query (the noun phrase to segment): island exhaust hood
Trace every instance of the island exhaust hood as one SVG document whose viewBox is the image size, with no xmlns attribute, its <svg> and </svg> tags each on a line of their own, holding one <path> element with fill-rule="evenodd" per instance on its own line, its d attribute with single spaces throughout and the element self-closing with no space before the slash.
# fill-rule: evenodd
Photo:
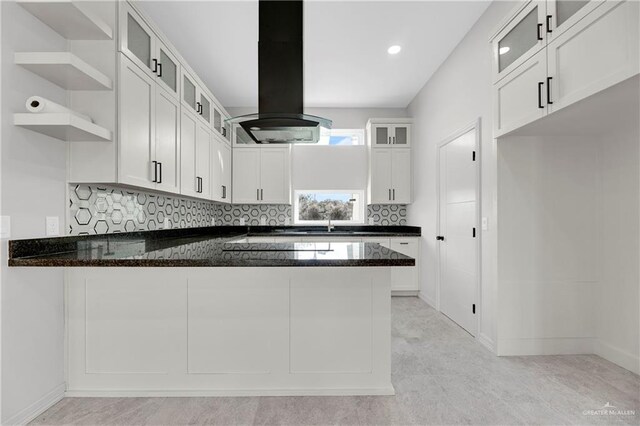
<svg viewBox="0 0 640 426">
<path fill-rule="evenodd" d="M 331 120 L 303 113 L 303 0 L 282 1 L 272 0 L 259 0 L 259 33 L 258 50 L 259 98 L 258 113 L 229 118 L 228 122 L 239 124 L 255 143 L 317 143 L 320 137 L 320 127 L 331 128 Z"/>
</svg>

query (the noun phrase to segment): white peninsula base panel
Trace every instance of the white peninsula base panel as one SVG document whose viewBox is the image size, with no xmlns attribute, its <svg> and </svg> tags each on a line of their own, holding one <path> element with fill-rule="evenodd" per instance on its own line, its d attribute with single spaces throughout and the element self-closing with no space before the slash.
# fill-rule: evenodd
<svg viewBox="0 0 640 426">
<path fill-rule="evenodd" d="M 390 295 L 391 267 L 189 268 L 89 268 L 68 268 L 66 283 L 67 347 L 67 396 L 233 396 L 256 395 L 394 395 L 390 374 Z"/>
</svg>

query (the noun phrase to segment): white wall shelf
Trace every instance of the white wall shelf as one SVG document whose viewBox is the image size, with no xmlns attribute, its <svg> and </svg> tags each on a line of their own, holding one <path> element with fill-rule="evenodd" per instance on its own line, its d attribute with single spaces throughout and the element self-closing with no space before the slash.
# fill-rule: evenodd
<svg viewBox="0 0 640 426">
<path fill-rule="evenodd" d="M 70 52 L 18 52 L 14 54 L 14 62 L 21 66 L 67 90 L 112 90 L 113 86 L 112 80 L 96 69 Z"/>
<path fill-rule="evenodd" d="M 14 125 L 20 126 L 36 132 L 44 134 L 65 141 L 81 141 L 85 142 L 100 141 L 111 141 L 112 137 L 111 131 L 74 115 L 70 113 L 14 113 Z"/>
<path fill-rule="evenodd" d="M 18 0 L 18 3 L 32 14 L 67 39 L 74 40 L 108 40 L 113 38 L 113 30 L 101 19 L 89 11 L 79 2 L 71 0 Z"/>
</svg>

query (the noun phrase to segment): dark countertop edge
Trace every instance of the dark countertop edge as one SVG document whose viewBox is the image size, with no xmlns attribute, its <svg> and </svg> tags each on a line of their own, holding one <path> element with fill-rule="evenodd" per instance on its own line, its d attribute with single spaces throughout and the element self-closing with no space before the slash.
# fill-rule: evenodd
<svg viewBox="0 0 640 426">
<path fill-rule="evenodd" d="M 9 240 L 8 245 L 8 255 L 9 259 L 17 260 L 36 256 L 38 257 L 69 252 L 77 251 L 76 243 L 82 241 L 102 240 L 106 238 L 113 241 L 120 241 L 125 242 L 131 239 L 144 239 L 148 241 L 161 241 L 173 239 L 204 237 L 209 236 L 213 238 L 240 238 L 244 236 L 294 237 L 326 237 L 349 238 L 349 234 L 335 235 L 346 231 L 363 232 L 352 237 L 421 237 L 421 227 L 398 225 L 386 226 L 366 225 L 336 226 L 332 234 L 319 232 L 326 226 L 214 226 L 187 228 L 178 228 L 163 230 L 139 231 L 106 234 L 48 237 L 42 238 Z M 310 234 L 299 234 L 305 230 L 313 230 L 317 232 Z M 9 266 L 18 266 L 9 261 Z M 282 230 L 291 230 L 287 232 Z"/>
<path fill-rule="evenodd" d="M 384 259 L 334 260 L 236 260 L 228 261 L 196 260 L 186 259 L 182 260 L 174 259 L 93 259 L 89 260 L 67 259 L 23 258 L 9 259 L 9 266 L 16 267 L 32 267 L 36 266 L 43 267 L 360 267 L 394 267 L 415 266 L 415 259 Z"/>
</svg>

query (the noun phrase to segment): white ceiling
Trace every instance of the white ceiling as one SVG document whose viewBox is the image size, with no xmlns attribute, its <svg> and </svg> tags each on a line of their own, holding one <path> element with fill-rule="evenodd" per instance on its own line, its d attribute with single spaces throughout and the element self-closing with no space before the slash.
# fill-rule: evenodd
<svg viewBox="0 0 640 426">
<path fill-rule="evenodd" d="M 305 4 L 304 41 L 305 75 L 305 107 L 406 107 L 425 83 L 456 46 L 487 7 L 491 1 L 332 1 L 306 0 Z M 171 0 L 138 2 L 171 41 L 225 107 L 257 107 L 258 86 L 257 81 L 257 1 L 186 1 Z M 387 55 L 387 48 L 395 44 L 402 45 L 402 51 L 396 56 Z"/>
</svg>

